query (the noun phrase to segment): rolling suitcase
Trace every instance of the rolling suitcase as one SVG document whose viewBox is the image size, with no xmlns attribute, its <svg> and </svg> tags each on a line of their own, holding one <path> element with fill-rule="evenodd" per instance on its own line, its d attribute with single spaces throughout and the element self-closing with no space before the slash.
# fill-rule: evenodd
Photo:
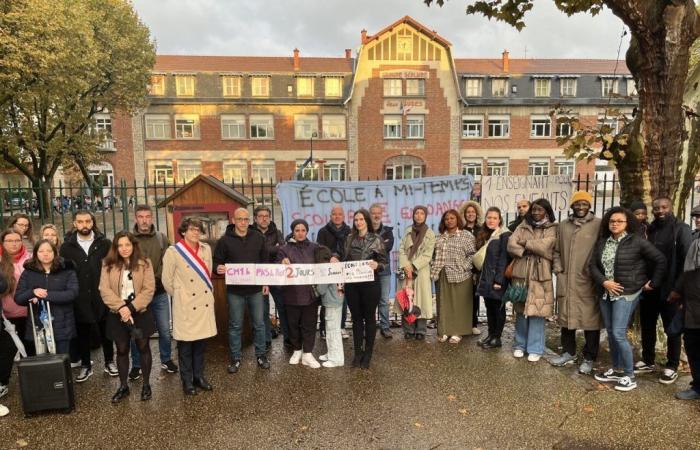
<svg viewBox="0 0 700 450">
<path fill-rule="evenodd" d="M 43 330 L 36 330 L 32 305 L 30 301 L 30 314 L 34 335 L 34 339 L 37 350 L 37 356 L 25 358 L 17 362 L 20 389 L 24 414 L 28 417 L 35 413 L 50 410 L 60 410 L 64 412 L 71 412 L 75 407 L 74 388 L 69 356 L 65 354 L 55 355 L 55 344 L 53 340 L 53 331 L 49 304 L 46 302 L 48 320 Z M 43 349 L 47 349 L 49 353 L 40 354 Z"/>
</svg>

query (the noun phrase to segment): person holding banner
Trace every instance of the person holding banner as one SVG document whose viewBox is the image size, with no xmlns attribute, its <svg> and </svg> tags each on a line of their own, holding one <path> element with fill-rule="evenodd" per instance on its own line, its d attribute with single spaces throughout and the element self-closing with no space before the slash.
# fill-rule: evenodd
<svg viewBox="0 0 700 450">
<path fill-rule="evenodd" d="M 172 306 L 173 338 L 178 342 L 178 363 L 180 367 L 180 374 L 185 394 L 194 396 L 197 392 L 195 386 L 208 391 L 214 389 L 204 376 L 204 354 L 206 347 L 206 339 L 217 334 L 214 306 L 213 286 L 211 279 L 212 255 L 209 245 L 200 241 L 200 236 L 204 231 L 204 225 L 199 219 L 187 217 L 182 220 L 177 230 L 180 239 L 178 243 L 168 248 L 163 259 L 162 281 L 165 289 L 172 298 Z"/>
<path fill-rule="evenodd" d="M 374 280 L 355 283 L 346 283 L 345 288 L 346 299 L 352 313 L 354 350 L 353 366 L 368 369 L 371 361 L 376 332 L 376 314 L 382 289 L 377 275 L 388 265 L 388 260 L 381 237 L 373 232 L 370 213 L 365 209 L 361 209 L 354 213 L 352 231 L 347 240 L 344 253 L 346 261 L 363 261 L 370 260 L 369 265 L 374 272 Z"/>
<path fill-rule="evenodd" d="M 520 358 L 527 352 L 529 362 L 538 362 L 545 350 L 545 319 L 553 315 L 554 297 L 552 271 L 553 253 L 557 235 L 557 227 L 555 215 L 548 200 L 541 198 L 533 201 L 524 219 L 509 238 L 507 250 L 514 259 L 513 268 L 513 278 L 509 290 L 518 291 L 520 295 L 510 297 L 516 314 L 516 321 L 513 357 Z"/>
<path fill-rule="evenodd" d="M 461 221 L 456 210 L 452 209 L 445 212 L 441 219 L 439 227 L 440 234 L 435 243 L 435 259 L 430 272 L 432 280 L 438 283 L 438 293 L 437 298 L 439 306 L 440 316 L 438 327 L 439 342 L 446 342 L 449 334 L 449 343 L 458 344 L 461 340 L 463 335 L 471 334 L 473 325 L 471 321 L 472 277 L 472 257 L 475 252 L 475 239 L 468 231 L 461 229 Z"/>
<path fill-rule="evenodd" d="M 320 364 L 316 360 L 312 353 L 314 347 L 318 301 L 314 294 L 312 285 L 288 285 L 282 286 L 289 328 L 289 337 L 293 351 L 289 363 L 293 365 L 301 363 L 311 368 L 319 368 Z M 314 253 L 319 244 L 307 240 L 308 224 L 304 219 L 297 219 L 291 223 L 292 236 L 283 247 L 277 251 L 277 261 L 286 265 L 294 263 L 301 264 L 313 264 L 315 260 Z"/>
<path fill-rule="evenodd" d="M 423 206 L 416 206 L 413 211 L 413 225 L 406 229 L 399 248 L 399 264 L 405 275 L 401 288 L 412 285 L 415 296 L 413 300 L 414 304 L 420 308 L 421 313 L 420 318 L 416 319 L 414 323 L 410 324 L 402 317 L 402 322 L 405 339 L 424 340 L 427 330 L 427 320 L 433 317 L 432 289 L 430 275 L 430 263 L 432 259 L 435 242 L 435 234 L 426 223 L 428 212 L 427 208 Z"/>
</svg>

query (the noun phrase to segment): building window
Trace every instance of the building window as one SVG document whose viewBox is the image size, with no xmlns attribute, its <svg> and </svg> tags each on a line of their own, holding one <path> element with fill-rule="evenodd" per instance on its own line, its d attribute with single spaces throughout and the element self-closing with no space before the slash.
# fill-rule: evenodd
<svg viewBox="0 0 700 450">
<path fill-rule="evenodd" d="M 299 180 L 312 181 L 320 181 L 320 168 L 318 164 L 314 162 L 310 162 L 301 172 L 298 178 Z M 296 168 L 295 172 L 298 172 L 301 167 L 302 167 L 306 160 L 296 160 Z"/>
<path fill-rule="evenodd" d="M 549 175 L 549 159 L 540 160 L 536 160 L 530 159 L 528 166 L 528 175 Z"/>
<path fill-rule="evenodd" d="M 324 163 L 323 172 L 323 177 L 324 181 L 345 181 L 346 165 L 344 161 L 339 161 L 337 162 L 331 161 Z"/>
<path fill-rule="evenodd" d="M 602 88 L 602 96 L 607 97 L 613 94 L 618 94 L 618 80 L 613 78 L 601 78 Z"/>
<path fill-rule="evenodd" d="M 100 136 L 100 140 L 99 149 L 105 151 L 115 151 L 114 142 L 112 136 L 112 124 L 110 114 L 95 114 L 95 122 L 93 128 L 94 133 Z"/>
<path fill-rule="evenodd" d="M 507 95 L 508 83 L 508 79 L 502 78 L 495 78 L 491 80 L 492 92 L 492 97 L 504 97 Z"/>
<path fill-rule="evenodd" d="M 564 123 L 559 123 L 557 127 L 557 137 L 568 137 L 572 135 L 572 128 L 569 122 L 562 122 Z"/>
<path fill-rule="evenodd" d="M 159 139 L 171 139 L 171 120 L 169 115 L 147 115 L 145 117 L 146 139 L 150 139 L 154 140 Z"/>
<path fill-rule="evenodd" d="M 544 116 L 533 115 L 531 118 L 531 131 L 530 138 L 545 137 L 551 137 L 551 118 L 548 116 Z"/>
<path fill-rule="evenodd" d="M 270 80 L 269 77 L 252 77 L 251 80 L 252 96 L 257 97 L 269 97 L 269 84 Z"/>
<path fill-rule="evenodd" d="M 221 115 L 221 135 L 222 139 L 245 139 L 246 137 L 245 115 Z"/>
<path fill-rule="evenodd" d="M 630 96 L 638 96 L 638 94 L 636 84 L 634 79 L 627 79 L 626 85 L 627 91 L 627 95 Z"/>
<path fill-rule="evenodd" d="M 477 159 L 462 159 L 462 175 L 471 175 L 475 181 L 479 181 L 481 179 L 483 167 L 483 162 L 481 158 Z"/>
<path fill-rule="evenodd" d="M 410 179 L 419 178 L 423 176 L 423 169 L 422 165 L 410 164 L 399 164 L 395 165 L 390 165 L 385 168 L 385 174 L 387 180 L 395 180 Z"/>
<path fill-rule="evenodd" d="M 561 78 L 560 81 L 560 93 L 562 97 L 575 97 L 577 92 L 577 78 Z"/>
<path fill-rule="evenodd" d="M 397 49 L 398 47 L 398 60 L 412 60 L 413 46 L 413 36 L 410 35 L 406 36 L 401 36 L 401 34 L 398 38 Z"/>
<path fill-rule="evenodd" d="M 237 76 L 222 76 L 223 97 L 241 97 L 241 77 Z"/>
<path fill-rule="evenodd" d="M 326 77 L 325 80 L 325 97 L 330 97 L 337 98 L 342 96 L 342 85 L 343 79 L 338 77 Z"/>
<path fill-rule="evenodd" d="M 478 138 L 483 137 L 483 115 L 463 115 L 462 118 L 462 138 Z"/>
<path fill-rule="evenodd" d="M 200 135 L 199 126 L 199 117 L 195 115 L 176 115 L 175 117 L 176 139 L 199 139 Z"/>
<path fill-rule="evenodd" d="M 402 120 L 402 116 L 392 116 L 384 115 L 384 139 L 400 139 L 402 136 L 401 130 Z"/>
<path fill-rule="evenodd" d="M 619 130 L 619 122 L 617 118 L 612 118 L 604 116 L 599 116 L 598 121 L 599 126 L 601 127 L 601 131 L 605 134 L 609 133 L 614 135 L 618 134 Z M 604 130 L 603 127 L 607 127 L 609 129 Z"/>
<path fill-rule="evenodd" d="M 297 91 L 297 97 L 314 97 L 314 78 L 310 77 L 296 77 Z"/>
<path fill-rule="evenodd" d="M 315 115 L 295 115 L 294 119 L 295 139 L 309 139 L 312 137 L 318 137 L 318 117 Z"/>
<path fill-rule="evenodd" d="M 165 75 L 152 75 L 150 80 L 149 91 L 149 95 L 154 96 L 165 96 Z"/>
<path fill-rule="evenodd" d="M 402 79 L 383 79 L 383 93 L 384 97 L 401 96 L 402 94 Z"/>
<path fill-rule="evenodd" d="M 247 182 L 247 164 L 244 162 L 224 162 L 223 167 L 223 174 L 224 182 L 228 184 L 239 184 Z"/>
<path fill-rule="evenodd" d="M 322 115 L 322 135 L 324 139 L 346 139 L 346 120 L 344 115 Z"/>
<path fill-rule="evenodd" d="M 478 97 L 482 96 L 482 79 L 478 78 L 467 78 L 466 81 L 466 97 Z"/>
<path fill-rule="evenodd" d="M 507 115 L 490 115 L 488 118 L 489 133 L 489 137 L 501 138 L 505 137 L 509 137 L 510 127 L 510 117 Z"/>
<path fill-rule="evenodd" d="M 575 169 L 575 164 L 573 160 L 568 160 L 557 158 L 554 164 L 554 175 L 567 175 L 573 177 Z"/>
<path fill-rule="evenodd" d="M 173 171 L 172 163 L 169 161 L 149 161 L 150 177 L 151 182 L 158 185 L 170 185 L 174 184 Z"/>
<path fill-rule="evenodd" d="M 254 181 L 263 182 L 275 182 L 275 165 L 274 161 L 270 160 L 263 160 L 261 161 L 252 161 L 251 165 L 252 171 L 252 177 Z"/>
<path fill-rule="evenodd" d="M 195 76 L 176 76 L 176 96 L 194 96 L 195 88 Z"/>
<path fill-rule="evenodd" d="M 249 117 L 250 123 L 250 139 L 274 139 L 274 132 L 273 115 L 252 115 Z"/>
<path fill-rule="evenodd" d="M 487 176 L 508 176 L 508 168 L 509 164 L 508 160 L 488 160 L 487 163 Z"/>
<path fill-rule="evenodd" d="M 201 173 L 201 161 L 178 161 L 177 167 L 178 175 L 178 182 L 183 184 L 187 183 L 193 179 Z"/>
<path fill-rule="evenodd" d="M 406 79 L 406 96 L 425 96 L 425 79 Z"/>
<path fill-rule="evenodd" d="M 424 115 L 407 115 L 407 138 L 412 139 L 424 139 Z"/>
<path fill-rule="evenodd" d="M 535 88 L 535 97 L 549 97 L 550 95 L 551 80 L 547 78 L 537 78 L 534 80 Z"/>
</svg>

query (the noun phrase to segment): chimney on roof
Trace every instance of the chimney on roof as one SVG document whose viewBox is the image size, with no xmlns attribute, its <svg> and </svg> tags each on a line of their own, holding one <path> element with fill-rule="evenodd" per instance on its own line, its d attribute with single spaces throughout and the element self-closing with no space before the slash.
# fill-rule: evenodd
<svg viewBox="0 0 700 450">
<path fill-rule="evenodd" d="M 502 56 L 502 69 L 503 73 L 508 73 L 509 71 L 509 53 L 507 49 L 503 51 Z"/>
<path fill-rule="evenodd" d="M 361 43 L 364 44 L 366 43 L 367 37 L 367 31 L 368 30 L 365 29 L 361 30 Z"/>
<path fill-rule="evenodd" d="M 352 50 L 350 49 L 345 49 L 345 58 L 349 60 L 350 59 L 352 58 Z"/>
<path fill-rule="evenodd" d="M 299 51 L 298 47 L 297 49 L 296 47 L 293 52 L 294 53 L 293 62 L 293 66 L 295 71 L 296 71 L 300 70 Z"/>
</svg>

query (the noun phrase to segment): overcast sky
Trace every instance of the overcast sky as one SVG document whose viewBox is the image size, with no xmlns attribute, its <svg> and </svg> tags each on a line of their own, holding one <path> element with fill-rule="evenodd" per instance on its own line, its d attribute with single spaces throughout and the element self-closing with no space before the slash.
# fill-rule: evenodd
<svg viewBox="0 0 700 450">
<path fill-rule="evenodd" d="M 364 28 L 372 35 L 407 14 L 453 43 L 454 57 L 498 58 L 504 49 L 508 49 L 514 58 L 591 58 L 614 59 L 617 55 L 623 23 L 607 9 L 596 17 L 583 14 L 569 17 L 555 9 L 553 0 L 538 0 L 526 19 L 526 27 L 521 33 L 507 25 L 488 20 L 482 16 L 467 16 L 464 11 L 468 0 L 447 0 L 445 7 L 427 6 L 419 0 L 132 0 L 137 11 L 157 42 L 159 54 L 290 56 L 295 47 L 299 48 L 302 56 L 343 56 L 345 47 L 355 49 L 360 45 L 360 31 Z M 622 59 L 630 41 L 628 35 L 622 39 Z"/>
</svg>

